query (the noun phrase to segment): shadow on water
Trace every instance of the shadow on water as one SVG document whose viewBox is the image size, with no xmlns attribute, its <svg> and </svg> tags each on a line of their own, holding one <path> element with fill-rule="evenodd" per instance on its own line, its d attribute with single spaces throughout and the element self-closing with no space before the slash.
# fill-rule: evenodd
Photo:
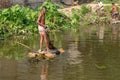
<svg viewBox="0 0 120 80">
<path fill-rule="evenodd" d="M 42 65 L 41 75 L 40 76 L 41 80 L 48 80 L 47 77 L 48 79 L 47 75 L 48 77 L 48 66 L 49 68 L 48 63 L 43 62 Z"/>
<path fill-rule="evenodd" d="M 120 34 L 120 30 L 119 25 L 113 25 L 109 26 L 103 25 L 97 25 L 95 26 L 82 26 L 78 29 L 75 29 L 62 32 L 54 32 L 50 34 L 52 40 L 54 40 L 54 43 L 56 47 L 65 49 L 65 54 L 58 56 L 54 59 L 49 61 L 41 60 L 38 62 L 29 62 L 29 60 L 26 56 L 28 52 L 30 52 L 31 51 L 13 41 L 13 39 L 7 40 L 1 40 L 0 43 L 0 80 L 120 80 L 120 68 L 119 70 L 120 65 L 119 60 L 120 62 Z M 39 49 L 39 35 L 35 35 L 34 36 L 18 38 L 16 40 L 22 43 L 25 44 L 34 49 L 37 50 Z"/>
</svg>

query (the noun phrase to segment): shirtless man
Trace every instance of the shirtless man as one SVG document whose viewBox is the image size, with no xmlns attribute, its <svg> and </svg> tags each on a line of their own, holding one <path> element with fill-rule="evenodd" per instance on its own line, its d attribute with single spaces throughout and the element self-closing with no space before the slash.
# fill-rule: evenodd
<svg viewBox="0 0 120 80">
<path fill-rule="evenodd" d="M 42 48 L 43 40 L 44 40 L 46 46 L 46 50 L 49 51 L 48 42 L 47 35 L 45 31 L 46 26 L 45 23 L 45 17 L 46 11 L 46 7 L 43 7 L 41 13 L 40 12 L 39 16 L 37 20 L 38 28 L 40 36 L 40 50 L 39 50 L 40 52 Z"/>
<path fill-rule="evenodd" d="M 113 19 L 118 20 L 119 15 L 119 11 L 117 5 L 116 7 L 115 3 L 112 3 L 112 10 L 110 12 L 112 16 Z"/>
</svg>

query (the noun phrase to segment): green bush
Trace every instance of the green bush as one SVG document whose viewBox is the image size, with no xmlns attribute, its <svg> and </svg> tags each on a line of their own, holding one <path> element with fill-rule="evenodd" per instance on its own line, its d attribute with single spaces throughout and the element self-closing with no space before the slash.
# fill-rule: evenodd
<svg viewBox="0 0 120 80">
<path fill-rule="evenodd" d="M 82 6 L 81 7 L 81 12 L 83 15 L 87 15 L 85 14 L 88 13 L 90 11 L 89 8 L 88 8 L 84 5 Z"/>
<path fill-rule="evenodd" d="M 81 17 L 80 9 L 72 9 L 72 15 L 71 20 L 72 18 L 71 24 L 74 25 L 79 24 Z"/>
<path fill-rule="evenodd" d="M 32 34 L 38 31 L 36 22 L 38 15 L 39 14 L 42 7 L 43 6 L 46 6 L 47 7 L 46 22 L 50 29 L 52 30 L 67 29 L 71 27 L 71 22 L 70 18 L 69 18 L 65 15 L 64 14 L 59 12 L 58 9 L 62 7 L 63 6 L 54 3 L 49 0 L 45 2 L 42 5 L 42 6 L 38 7 L 38 10 L 34 10 L 27 7 L 21 7 L 20 5 L 16 5 L 6 9 L 0 10 L 0 37 L 4 37 L 4 36 L 8 37 L 9 36 L 14 35 L 29 34 L 27 33 Z"/>
<path fill-rule="evenodd" d="M 6 36 L 6 35 L 8 36 L 16 34 L 21 34 L 35 32 L 38 30 L 35 28 L 36 23 L 35 22 L 37 15 L 38 15 L 37 12 L 32 10 L 32 9 L 19 6 L 20 5 L 16 5 L 9 8 L 5 9 L 3 9 L 0 13 L 0 22 L 1 20 L 0 25 L 1 23 L 0 30 L 0 36 Z"/>
</svg>

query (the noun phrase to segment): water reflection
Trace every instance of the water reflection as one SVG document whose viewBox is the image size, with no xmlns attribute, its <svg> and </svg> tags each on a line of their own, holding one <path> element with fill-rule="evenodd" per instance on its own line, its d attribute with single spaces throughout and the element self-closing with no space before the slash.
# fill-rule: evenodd
<svg viewBox="0 0 120 80">
<path fill-rule="evenodd" d="M 40 78 L 42 78 L 39 80 L 48 80 L 48 66 L 49 68 L 48 64 L 48 60 L 47 62 L 43 61 L 42 62 L 42 66 Z"/>
<path fill-rule="evenodd" d="M 104 27 L 103 26 L 99 26 L 98 36 L 99 40 L 103 40 L 104 38 Z"/>
<path fill-rule="evenodd" d="M 118 39 L 119 35 L 119 25 L 115 25 L 113 26 L 112 27 L 112 40 L 114 40 Z"/>
<path fill-rule="evenodd" d="M 15 80 L 16 79 L 15 75 L 16 76 L 17 69 L 16 71 L 17 66 L 16 61 L 12 60 L 4 59 L 0 59 L 0 80 L 9 80 L 7 79 L 11 80 Z"/>
<path fill-rule="evenodd" d="M 81 53 L 82 52 L 78 51 L 78 47 L 79 37 L 78 38 L 79 34 L 74 33 L 76 34 L 70 33 L 68 34 L 70 35 L 65 35 L 66 38 L 67 36 L 67 40 L 66 41 L 68 45 L 67 44 L 68 48 L 67 50 L 66 50 L 68 54 L 68 60 L 70 65 L 74 64 L 78 64 L 82 62 L 83 61 L 78 58 L 81 54 Z"/>
<path fill-rule="evenodd" d="M 120 62 L 120 43 L 119 39 L 120 39 L 119 31 L 119 27 L 118 25 L 106 26 L 100 25 L 102 26 L 87 26 L 81 27 L 76 31 L 70 30 L 68 31 L 55 33 L 51 34 L 51 39 L 53 39 L 56 47 L 61 47 L 65 49 L 66 53 L 56 57 L 56 58 L 50 61 L 43 61 L 41 60 L 37 63 L 36 61 L 32 63 L 27 60 L 29 59 L 25 57 L 28 52 L 31 52 L 25 48 L 24 47 L 17 44 L 12 40 L 4 40 L 0 41 L 0 80 L 112 80 L 117 79 L 115 80 L 120 80 L 120 77 L 117 75 L 120 75 L 120 68 L 119 70 L 120 65 L 119 60 Z M 20 39 L 19 41 L 37 50 L 39 49 L 39 35 L 35 35 L 37 36 L 26 37 L 28 38 Z M 9 57 L 9 59 L 5 58 Z M 16 57 L 18 58 L 20 59 L 16 59 Z"/>
<path fill-rule="evenodd" d="M 27 52 L 27 50 L 25 51 L 25 48 L 24 48 L 15 43 L 13 40 L 4 40 L 4 41 L 0 41 L 0 57 L 3 57 L 8 59 L 11 59 L 12 58 L 12 59 L 15 59 L 18 60 L 18 59 L 24 58 L 25 54 L 23 54 L 23 53 Z M 21 54 L 22 53 L 22 54 Z"/>
</svg>

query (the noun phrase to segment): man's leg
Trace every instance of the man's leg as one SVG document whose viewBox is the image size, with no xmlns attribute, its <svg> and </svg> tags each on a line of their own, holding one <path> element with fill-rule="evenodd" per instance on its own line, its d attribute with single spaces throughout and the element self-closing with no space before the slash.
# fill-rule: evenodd
<svg viewBox="0 0 120 80">
<path fill-rule="evenodd" d="M 50 38 L 48 32 L 46 32 L 46 36 L 49 43 L 50 42 Z"/>
<path fill-rule="evenodd" d="M 43 38 L 43 37 L 40 33 L 40 52 L 42 50 Z"/>
<path fill-rule="evenodd" d="M 47 36 L 45 32 L 44 37 L 44 39 L 47 51 L 49 51 L 49 46 Z"/>
<path fill-rule="evenodd" d="M 118 20 L 119 16 L 118 12 L 116 15 L 116 20 Z"/>
</svg>

